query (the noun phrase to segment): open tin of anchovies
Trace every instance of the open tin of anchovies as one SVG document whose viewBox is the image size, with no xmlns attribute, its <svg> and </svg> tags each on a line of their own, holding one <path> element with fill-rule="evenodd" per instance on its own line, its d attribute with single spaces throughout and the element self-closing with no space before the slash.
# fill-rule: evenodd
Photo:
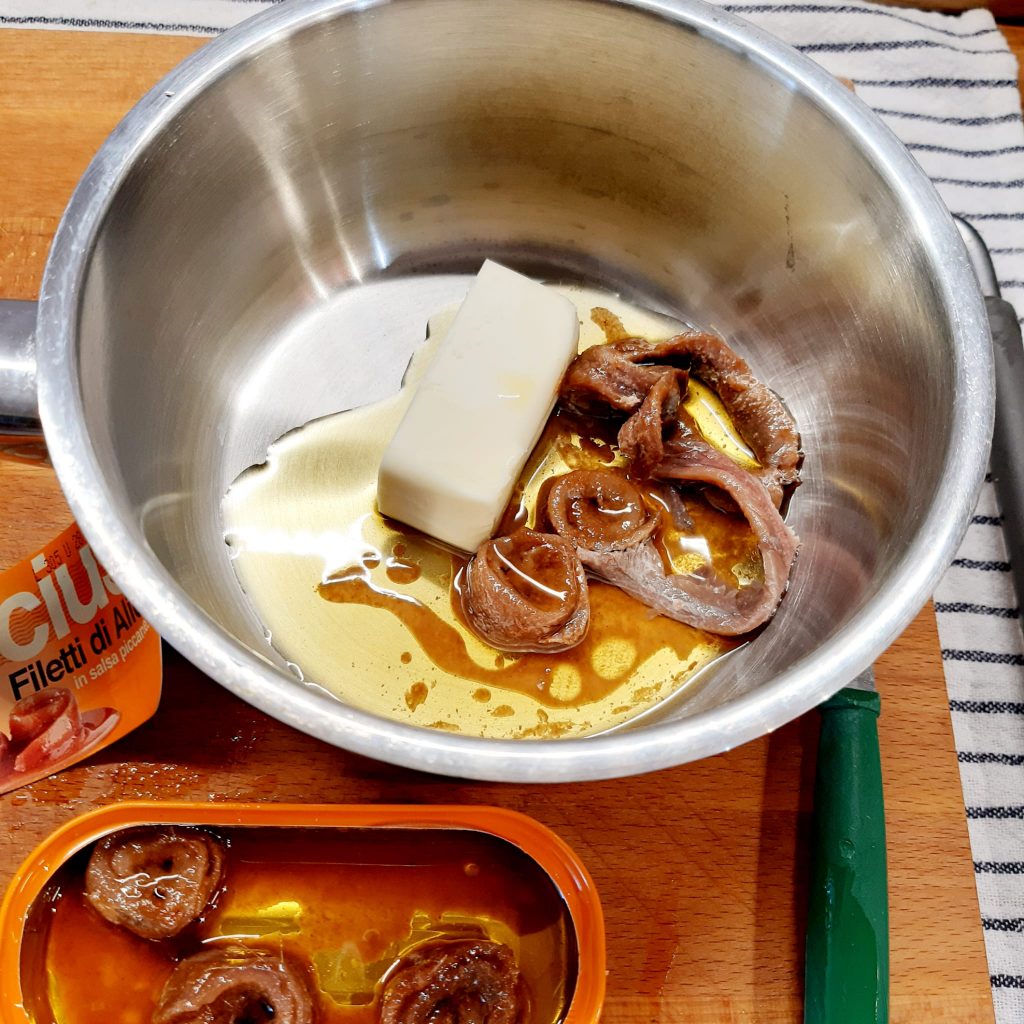
<svg viewBox="0 0 1024 1024">
<path fill-rule="evenodd" d="M 405 967 L 429 956 L 431 950 L 499 945 L 509 952 L 519 972 L 520 1024 L 592 1024 L 599 1019 L 605 988 L 605 946 L 602 910 L 591 878 L 573 851 L 551 831 L 524 815 L 491 807 L 168 803 L 134 802 L 106 807 L 72 820 L 47 838 L 20 867 L 0 907 L 0 1003 L 10 1024 L 106 1024 L 116 1009 L 118 1020 L 150 1022 L 166 1000 L 172 974 L 191 956 L 241 947 L 298 964 L 309 985 L 316 1024 L 377 1024 L 385 1013 L 389 987 Z M 96 906 L 90 887 L 94 860 L 124 838 L 169 834 L 210 840 L 222 853 L 218 878 L 200 914 L 174 936 L 143 937 Z M 160 874 L 151 863 L 139 871 Z"/>
</svg>

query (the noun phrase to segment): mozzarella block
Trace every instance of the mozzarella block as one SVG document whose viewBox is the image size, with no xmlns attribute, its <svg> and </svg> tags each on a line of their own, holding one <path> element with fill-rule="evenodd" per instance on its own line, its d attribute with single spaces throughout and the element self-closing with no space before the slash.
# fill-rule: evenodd
<svg viewBox="0 0 1024 1024">
<path fill-rule="evenodd" d="M 488 259 L 482 267 L 424 375 L 380 465 L 377 498 L 379 511 L 457 548 L 471 552 L 492 535 L 529 454 L 537 442 L 554 405 L 561 378 L 577 350 L 579 327 L 577 311 L 571 300 Z"/>
</svg>

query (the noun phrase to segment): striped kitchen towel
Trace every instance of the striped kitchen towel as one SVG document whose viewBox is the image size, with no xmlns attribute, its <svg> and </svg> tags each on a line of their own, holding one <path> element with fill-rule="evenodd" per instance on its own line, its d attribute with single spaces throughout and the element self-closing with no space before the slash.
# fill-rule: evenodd
<svg viewBox="0 0 1024 1024">
<path fill-rule="evenodd" d="M 854 80 L 858 95 L 875 109 L 924 167 L 951 210 L 973 223 L 990 248 L 1003 293 L 1024 315 L 1024 140 L 1016 61 L 988 11 L 972 11 L 956 17 L 852 2 L 765 3 L 752 0 L 721 5 L 777 34 L 833 72 Z M 993 485 L 988 479 L 962 546 L 934 596 L 966 807 L 998 1024 L 1024 1023 L 1024 642 Z"/>
<path fill-rule="evenodd" d="M 192 35 L 213 35 L 282 0 L 0 0 L 0 26 L 30 28 L 75 29 Z"/>
<path fill-rule="evenodd" d="M 722 7 L 750 20 L 786 40 L 835 74 L 854 80 L 859 95 L 879 113 L 921 163 L 951 208 L 978 228 L 990 247 L 1005 295 L 1024 313 L 1024 142 L 1016 63 L 989 13 L 977 9 L 955 17 L 847 0 L 739 0 Z M 1024 1021 L 1024 644 L 992 482 L 987 482 L 965 542 L 936 593 L 936 607 L 999 1024 Z M 0 26 L 213 34 L 283 0 L 0 0 Z"/>
</svg>

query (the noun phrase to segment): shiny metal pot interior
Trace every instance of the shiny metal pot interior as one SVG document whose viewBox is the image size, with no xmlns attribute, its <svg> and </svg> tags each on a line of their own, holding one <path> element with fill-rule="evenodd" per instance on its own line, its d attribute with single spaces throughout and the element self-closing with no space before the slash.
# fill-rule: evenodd
<svg viewBox="0 0 1024 1024">
<path fill-rule="evenodd" d="M 553 781 L 625 775 L 714 754 L 775 728 L 831 694 L 888 645 L 925 599 L 963 532 L 983 473 L 992 413 L 988 327 L 959 235 L 922 172 L 875 117 L 819 68 L 752 27 L 692 0 L 400 0 L 390 3 L 313 0 L 283 4 L 207 45 L 150 93 L 112 135 L 82 180 L 55 240 L 40 302 L 37 348 L 40 409 L 53 461 L 78 519 L 107 567 L 166 639 L 222 684 L 275 717 L 342 747 L 416 768 L 477 778 Z M 777 617 L 756 641 L 718 664 L 697 693 L 624 730 L 590 739 L 528 742 L 487 741 L 396 724 L 348 706 L 293 678 L 269 649 L 229 566 L 217 505 L 229 482 L 287 428 L 393 391 L 395 354 L 420 340 L 426 318 L 486 255 L 539 275 L 590 281 L 723 332 L 788 403 L 803 433 L 807 462 L 789 520 L 804 541 L 789 593 Z"/>
</svg>

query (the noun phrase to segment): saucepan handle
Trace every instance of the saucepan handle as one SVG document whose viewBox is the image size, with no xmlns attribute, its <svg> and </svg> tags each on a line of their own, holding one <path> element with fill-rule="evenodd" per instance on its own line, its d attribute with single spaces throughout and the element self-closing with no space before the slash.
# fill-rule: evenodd
<svg viewBox="0 0 1024 1024">
<path fill-rule="evenodd" d="M 1024 346 L 1017 312 L 1011 304 L 1001 298 L 997 276 L 988 250 L 978 232 L 964 220 L 955 218 L 971 259 L 986 304 L 992 335 L 995 376 L 996 408 L 990 464 L 998 505 L 1003 518 L 1004 534 L 1018 597 L 1024 600 L 1024 436 Z"/>
<path fill-rule="evenodd" d="M 0 300 L 0 434 L 13 435 L 41 435 L 36 392 L 34 336 L 35 332 L 37 303 L 28 301 Z"/>
<path fill-rule="evenodd" d="M 996 375 L 996 415 L 990 463 L 1004 526 L 1004 536 L 1009 553 L 1019 599 L 1024 592 L 1024 442 L 1024 348 L 1017 311 L 1001 297 L 987 295 L 985 299 L 992 331 L 994 364 Z"/>
</svg>

